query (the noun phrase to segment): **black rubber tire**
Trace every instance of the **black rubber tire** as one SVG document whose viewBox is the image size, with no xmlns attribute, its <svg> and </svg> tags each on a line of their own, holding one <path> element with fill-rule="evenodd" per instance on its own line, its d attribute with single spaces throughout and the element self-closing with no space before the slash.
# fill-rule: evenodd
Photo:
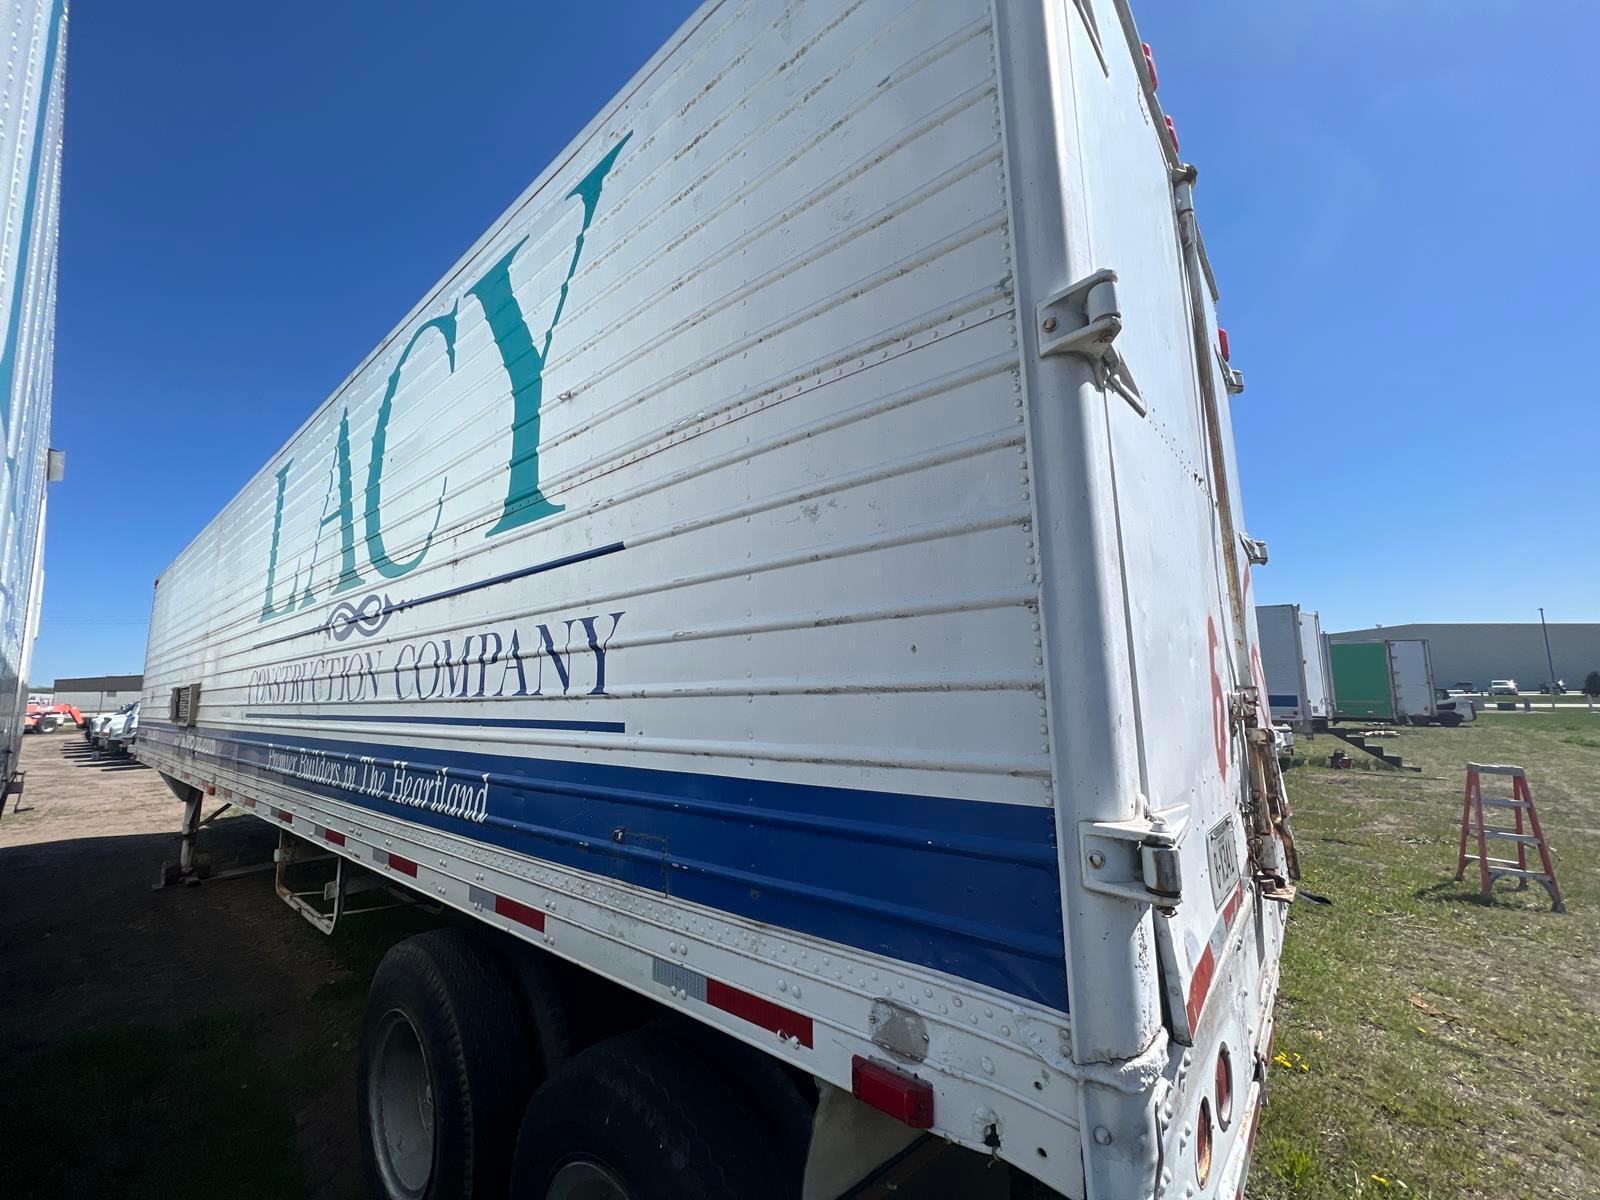
<svg viewBox="0 0 1600 1200">
<path fill-rule="evenodd" d="M 1460 726 L 1463 722 L 1463 718 L 1458 714 L 1447 714 L 1440 717 L 1440 723 L 1449 728 L 1454 728 Z"/>
<path fill-rule="evenodd" d="M 790 1200 L 800 1195 L 800 1178 L 775 1155 L 764 1126 L 704 1064 L 677 1052 L 671 1040 L 646 1027 L 599 1043 L 574 1058 L 540 1088 L 527 1107 L 518 1139 L 511 1194 L 513 1200 L 545 1200 L 551 1181 L 562 1168 L 581 1160 L 600 1164 L 622 1182 L 634 1200 Z"/>
<path fill-rule="evenodd" d="M 381 1200 L 501 1198 L 507 1189 L 518 1119 L 535 1084 L 534 1057 L 515 991 L 499 960 L 474 936 L 460 929 L 436 929 L 409 938 L 390 948 L 375 974 L 368 997 L 357 1075 L 358 1128 L 370 1193 Z M 431 1092 L 432 1158 L 422 1190 L 392 1185 L 379 1162 L 379 1127 L 384 1118 L 375 1094 L 374 1059 L 383 1030 L 400 1018 L 409 1023 L 420 1046 Z"/>
</svg>

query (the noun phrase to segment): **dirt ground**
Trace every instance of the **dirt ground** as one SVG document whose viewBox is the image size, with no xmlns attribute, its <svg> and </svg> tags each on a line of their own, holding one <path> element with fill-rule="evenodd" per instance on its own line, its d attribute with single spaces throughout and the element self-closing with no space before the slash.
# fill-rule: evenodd
<svg viewBox="0 0 1600 1200">
<path fill-rule="evenodd" d="M 24 738 L 25 791 L 0 816 L 0 956 L 5 1002 L 0 1008 L 0 1069 L 15 1068 L 35 1055 L 96 1030 L 117 1030 L 123 1041 L 185 1030 L 195 1018 L 223 1013 L 241 1020 L 261 1061 L 285 1069 L 266 1073 L 287 1100 L 307 1195 L 345 1199 L 358 1193 L 359 1166 L 355 1138 L 353 1029 L 348 1023 L 365 987 L 337 949 L 276 900 L 270 871 L 194 887 L 154 889 L 163 860 L 176 859 L 181 806 L 156 773 L 130 760 L 97 758 L 76 731 Z M 270 862 L 276 835 L 260 821 L 234 818 L 207 827 L 204 844 L 218 870 L 239 862 Z M 107 1164 L 123 1195 L 160 1191 L 160 1180 L 128 1180 L 123 1164 Z M 64 1162 L 80 1155 L 74 1130 L 60 1130 L 56 1152 Z M 205 1154 L 213 1135 L 198 1131 L 183 1153 Z M 62 1176 L 60 1194 L 79 1194 L 70 1177 Z M 319 1070 L 303 1070 L 310 1049 Z"/>
</svg>

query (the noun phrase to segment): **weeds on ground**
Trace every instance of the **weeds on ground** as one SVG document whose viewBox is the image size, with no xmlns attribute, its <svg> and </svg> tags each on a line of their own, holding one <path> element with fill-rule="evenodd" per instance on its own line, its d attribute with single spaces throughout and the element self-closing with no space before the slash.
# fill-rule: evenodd
<svg viewBox="0 0 1600 1200">
<path fill-rule="evenodd" d="M 1332 909 L 1296 906 L 1291 916 L 1278 1007 L 1278 1057 L 1269 1074 L 1269 1099 L 1248 1188 L 1252 1200 L 1333 1200 L 1337 1197 L 1497 1200 L 1600 1196 L 1600 911 L 1600 719 L 1578 710 L 1570 714 L 1488 716 L 1462 729 L 1410 729 L 1390 745 L 1424 773 L 1333 771 L 1307 746 L 1287 775 L 1306 886 L 1335 900 Z M 1554 915 L 1543 889 L 1502 882 L 1491 900 L 1480 898 L 1474 863 L 1462 883 L 1454 880 L 1466 764 L 1470 759 L 1525 765 L 1569 911 Z"/>
</svg>

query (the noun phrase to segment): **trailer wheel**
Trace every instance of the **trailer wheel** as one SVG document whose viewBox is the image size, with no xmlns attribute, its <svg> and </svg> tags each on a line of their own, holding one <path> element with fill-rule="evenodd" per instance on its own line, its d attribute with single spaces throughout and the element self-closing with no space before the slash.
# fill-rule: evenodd
<svg viewBox="0 0 1600 1200">
<path fill-rule="evenodd" d="M 359 1058 L 357 1094 L 363 1155 L 373 1194 L 383 1200 L 432 1200 L 505 1195 L 518 1116 L 533 1088 L 532 1054 L 513 991 L 495 958 L 472 936 L 458 929 L 440 929 L 413 936 L 391 948 L 377 970 L 369 993 Z"/>
<path fill-rule="evenodd" d="M 658 1031 L 645 1027 L 605 1041 L 574 1057 L 535 1094 L 527 1109 L 517 1143 L 512 1192 L 516 1200 L 673 1200 L 690 1195 L 705 1200 L 782 1200 L 799 1195 L 799 1179 L 781 1166 L 761 1125 L 698 1060 L 677 1054 Z"/>
</svg>

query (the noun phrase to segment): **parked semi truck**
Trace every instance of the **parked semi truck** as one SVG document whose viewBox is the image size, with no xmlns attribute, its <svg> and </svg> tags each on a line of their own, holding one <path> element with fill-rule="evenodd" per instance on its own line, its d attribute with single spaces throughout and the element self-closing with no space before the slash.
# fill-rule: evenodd
<svg viewBox="0 0 1600 1200">
<path fill-rule="evenodd" d="M 1014 1176 L 1071 1197 L 1235 1196 L 1242 1187 L 1263 1086 L 1294 857 L 1260 668 L 1228 403 L 1242 382 L 1219 349 L 1214 287 L 1195 219 L 1195 184 L 1156 96 L 1156 73 L 1124 3 L 832 2 L 704 4 L 157 580 L 136 752 L 184 799 L 186 858 L 208 795 L 278 827 L 284 862 L 317 848 L 336 857 L 335 906 L 356 876 L 429 899 L 464 919 L 391 949 L 370 988 L 358 1086 L 363 1147 L 377 1194 L 636 1197 L 834 1197 L 945 1142 L 1010 1165 Z"/>
<path fill-rule="evenodd" d="M 7 181 L 0 237 L 0 434 L 5 451 L 0 470 L 0 712 L 0 782 L 6 795 L 21 787 L 16 763 L 27 718 L 27 678 L 43 590 L 43 536 L 46 482 L 59 476 L 60 456 L 49 448 L 54 337 L 56 270 L 67 14 L 65 0 L 8 0 L 0 9 L 6 33 L 4 103 L 0 118 L 0 169 Z"/>
<path fill-rule="evenodd" d="M 1329 672 L 1326 642 L 1321 630 L 1319 614 L 1295 604 L 1257 605 L 1256 614 L 1264 673 L 1272 717 L 1306 732 L 1333 717 L 1333 691 Z"/>
<path fill-rule="evenodd" d="M 1388 721 L 1403 724 L 1428 724 L 1438 719 L 1447 724 L 1458 724 L 1462 718 L 1451 710 L 1456 719 L 1440 715 L 1428 641 L 1420 639 L 1400 639 L 1366 643 L 1332 643 L 1329 648 L 1335 688 L 1337 717 L 1344 719 Z"/>
</svg>

